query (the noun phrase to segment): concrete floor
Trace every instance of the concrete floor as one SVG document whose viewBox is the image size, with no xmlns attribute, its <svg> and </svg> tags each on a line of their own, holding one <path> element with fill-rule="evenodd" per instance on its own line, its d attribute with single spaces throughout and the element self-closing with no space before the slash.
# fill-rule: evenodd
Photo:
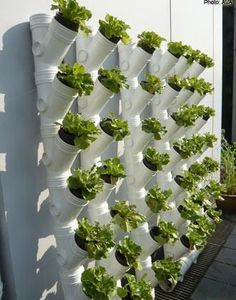
<svg viewBox="0 0 236 300">
<path fill-rule="evenodd" d="M 198 285 L 195 291 L 191 297 L 191 300 L 236 300 L 236 215 L 226 215 L 223 217 L 234 224 L 234 228 L 223 247 L 220 251 L 204 276 Z"/>
</svg>

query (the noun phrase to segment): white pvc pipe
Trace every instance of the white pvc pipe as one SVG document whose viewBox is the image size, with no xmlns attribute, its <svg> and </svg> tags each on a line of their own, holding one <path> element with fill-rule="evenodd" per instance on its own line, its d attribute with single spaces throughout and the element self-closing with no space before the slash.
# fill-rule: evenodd
<svg viewBox="0 0 236 300">
<path fill-rule="evenodd" d="M 59 121 L 60 123 L 63 118 L 64 118 L 70 107 L 72 103 L 75 99 L 77 96 L 77 91 L 74 89 L 64 84 L 55 76 L 45 104 L 44 99 L 38 99 L 37 107 L 41 114 L 41 121 L 43 124 L 46 123 L 54 123 Z"/>
<path fill-rule="evenodd" d="M 175 244 L 173 245 L 168 244 L 164 244 L 164 249 L 165 257 L 171 256 L 172 257 L 175 259 L 178 259 L 187 253 L 189 253 L 190 250 L 184 246 L 180 240 L 177 240 Z"/>
<path fill-rule="evenodd" d="M 110 41 L 98 30 L 91 40 L 88 44 L 86 49 L 79 49 L 77 53 L 77 59 L 81 64 L 85 66 L 86 70 L 89 72 L 96 70 L 101 66 L 104 61 L 113 51 L 117 46 L 118 45 Z M 78 45 L 79 47 L 79 42 Z"/>
<path fill-rule="evenodd" d="M 167 83 L 165 87 L 160 95 L 158 94 L 155 95 L 152 100 L 152 103 L 157 106 L 157 110 L 159 111 L 165 109 L 169 107 L 174 99 L 178 96 L 179 92 L 175 90 Z"/>
<path fill-rule="evenodd" d="M 165 76 L 178 61 L 178 58 L 173 55 L 167 50 L 162 56 L 160 62 L 155 66 L 153 66 L 153 70 L 156 76 L 160 77 L 161 78 L 165 77 Z"/>
<path fill-rule="evenodd" d="M 142 266 L 142 270 L 135 270 L 135 272 L 137 280 L 141 280 L 144 276 L 146 280 L 150 281 L 152 288 L 156 287 L 157 283 L 157 282 L 154 271 L 152 269 L 152 264 L 151 255 L 140 260 Z"/>
<path fill-rule="evenodd" d="M 183 77 L 195 77 L 193 76 L 197 77 L 206 69 L 197 62 L 195 60 L 193 63 L 187 70 L 183 75 Z"/>
<path fill-rule="evenodd" d="M 92 92 L 89 96 L 80 97 L 78 100 L 79 112 L 82 113 L 83 117 L 87 118 L 88 120 L 91 116 L 96 115 L 100 114 L 99 113 L 107 102 L 113 95 L 113 93 L 108 89 L 97 79 L 95 82 L 93 91 Z"/>
<path fill-rule="evenodd" d="M 190 105 L 196 104 L 195 105 L 199 104 L 201 100 L 205 97 L 205 95 L 201 95 L 197 92 L 195 91 L 191 97 L 189 99 L 188 97 L 187 103 Z"/>
<path fill-rule="evenodd" d="M 168 111 L 170 115 L 174 112 L 176 112 L 180 106 L 187 102 L 188 102 L 188 100 L 193 94 L 194 93 L 189 90 L 185 89 L 182 89 L 178 95 L 171 103 L 168 108 Z"/>
<path fill-rule="evenodd" d="M 134 169 L 135 174 L 140 174 L 134 178 L 135 180 L 134 185 L 138 188 L 144 187 L 152 178 L 157 172 L 158 171 L 154 171 L 148 168 L 144 165 L 143 161 L 139 161 L 141 162 L 137 164 L 135 164 Z"/>
<path fill-rule="evenodd" d="M 45 37 L 44 43 L 45 44 L 41 45 L 42 49 L 38 49 L 37 55 L 43 56 L 42 57 L 42 61 L 46 63 L 51 65 L 58 66 L 62 61 L 64 57 L 68 51 L 73 42 L 74 42 L 78 32 L 70 30 L 61 24 L 54 18 L 53 18 L 49 26 L 48 31 Z"/>
<path fill-rule="evenodd" d="M 52 153 L 52 149 L 53 149 L 56 137 L 59 129 L 59 125 L 53 124 L 43 124 L 45 125 L 41 125 L 40 129 L 41 133 L 41 135 L 43 143 L 44 153 Z"/>
<path fill-rule="evenodd" d="M 180 75 L 180 76 L 184 74 L 185 72 L 189 67 L 190 66 L 187 61 L 188 61 L 184 56 L 180 56 L 180 57 L 175 65 L 169 72 L 170 75 L 174 75 L 175 74 Z"/>
</svg>

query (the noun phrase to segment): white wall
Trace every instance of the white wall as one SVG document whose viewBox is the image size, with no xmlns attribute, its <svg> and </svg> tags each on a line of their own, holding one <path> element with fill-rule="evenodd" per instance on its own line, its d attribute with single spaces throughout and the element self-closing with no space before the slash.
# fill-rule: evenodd
<svg viewBox="0 0 236 300">
<path fill-rule="evenodd" d="M 56 287 L 57 277 L 57 268 L 55 258 L 54 240 L 52 234 L 52 226 L 48 209 L 46 183 L 44 167 L 40 162 L 42 151 L 40 142 L 39 121 L 36 109 L 36 91 L 33 79 L 33 60 L 31 52 L 31 39 L 28 21 L 30 15 L 42 12 L 48 12 L 52 1 L 46 0 L 29 0 L 21 1 L 9 0 L 1 5 L 0 16 L 0 134 L 0 194 L 1 268 L 8 293 L 6 299 L 13 300 L 63 299 L 60 288 Z M 96 26 L 98 18 L 102 18 L 107 12 L 123 19 L 132 26 L 132 37 L 136 37 L 138 33 L 144 30 L 153 30 L 170 40 L 182 40 L 212 55 L 216 63 L 216 67 L 203 75 L 209 80 L 215 83 L 215 91 L 213 97 L 209 97 L 206 101 L 217 109 L 218 113 L 217 117 L 210 125 L 218 136 L 220 131 L 221 91 L 221 6 L 204 5 L 202 0 L 149 0 L 129 1 L 121 0 L 117 1 L 101 0 L 97 2 L 90 0 L 83 0 L 80 2 L 92 10 L 94 15 L 91 24 Z"/>
</svg>

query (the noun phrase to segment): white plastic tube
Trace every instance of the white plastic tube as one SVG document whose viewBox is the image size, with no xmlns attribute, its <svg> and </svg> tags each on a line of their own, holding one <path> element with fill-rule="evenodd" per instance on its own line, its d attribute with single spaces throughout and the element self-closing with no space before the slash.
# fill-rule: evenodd
<svg viewBox="0 0 236 300">
<path fill-rule="evenodd" d="M 62 61 L 64 57 L 68 51 L 73 42 L 74 42 L 78 32 L 70 30 L 61 24 L 54 18 L 53 18 L 49 26 L 47 34 L 45 37 L 44 45 L 42 46 L 41 53 L 38 54 L 42 56 L 43 63 L 44 62 L 51 65 L 58 66 Z"/>
<path fill-rule="evenodd" d="M 197 62 L 195 60 L 193 63 L 186 71 L 183 75 L 183 77 L 195 77 L 193 76 L 197 77 L 206 69 Z"/>
<path fill-rule="evenodd" d="M 165 76 L 174 66 L 178 61 L 178 58 L 173 55 L 167 50 L 162 56 L 160 61 L 158 65 L 154 69 L 155 75 L 161 78 L 165 77 Z"/>
<path fill-rule="evenodd" d="M 73 101 L 77 96 L 77 91 L 74 89 L 64 84 L 55 76 L 47 99 L 45 104 L 44 99 L 38 99 L 38 101 L 37 106 L 41 114 L 41 121 L 43 124 L 48 123 L 52 123 L 59 122 L 64 118 L 70 107 Z"/>
<path fill-rule="evenodd" d="M 50 194 L 51 199 L 50 204 L 50 211 L 51 213 L 59 222 L 64 223 L 69 223 L 78 217 L 78 216 L 86 205 L 88 204 L 88 201 L 79 198 L 73 195 L 70 191 L 68 187 L 67 186 L 64 190 L 62 187 L 60 195 L 56 198 L 54 195 Z"/>
<path fill-rule="evenodd" d="M 188 100 L 193 94 L 194 93 L 189 90 L 185 89 L 182 89 L 178 95 L 171 103 L 168 108 L 168 111 L 170 115 L 174 112 L 176 112 L 181 105 L 182 105 L 189 101 Z"/>
<path fill-rule="evenodd" d="M 99 80 L 97 79 L 94 85 L 94 88 L 92 92 L 89 96 L 80 97 L 78 100 L 79 112 L 81 112 L 83 116 L 84 117 L 89 119 L 91 116 L 99 114 L 99 113 L 103 108 L 106 103 L 113 95 L 113 94 L 110 90 L 103 86 Z"/>
<path fill-rule="evenodd" d="M 53 150 L 54 145 L 58 130 L 59 130 L 59 125 L 53 124 L 42 124 L 40 128 L 42 140 L 43 141 L 44 153 L 52 153 L 52 148 Z"/>
<path fill-rule="evenodd" d="M 169 72 L 170 75 L 178 74 L 179 75 L 183 75 L 187 69 L 188 69 L 190 65 L 188 64 L 187 60 L 184 56 L 180 56 L 180 57 L 175 65 Z"/>
<path fill-rule="evenodd" d="M 78 148 L 76 146 L 68 144 L 61 139 L 59 135 L 60 134 L 57 134 L 52 149 L 52 151 L 44 153 L 43 158 L 43 162 L 46 167 L 47 167 L 48 175 L 51 177 L 57 176 L 63 173 L 68 171 L 72 165 L 76 157 L 79 152 Z"/>
<path fill-rule="evenodd" d="M 201 100 L 205 97 L 205 95 L 201 95 L 197 92 L 195 91 L 191 97 L 189 99 L 188 97 L 187 103 L 190 105 L 196 104 L 195 105 L 199 104 Z"/>
<path fill-rule="evenodd" d="M 143 161 L 142 161 L 136 165 L 134 171 L 136 173 L 133 173 L 138 175 L 136 177 L 135 175 L 135 180 L 134 184 L 138 189 L 138 187 L 141 188 L 145 186 L 152 178 L 156 173 L 158 171 L 155 171 L 151 170 L 144 165 Z"/>
<path fill-rule="evenodd" d="M 171 256 L 172 257 L 175 259 L 178 259 L 187 253 L 189 253 L 189 250 L 184 246 L 180 240 L 179 240 L 173 245 L 166 244 L 165 243 L 164 248 L 165 257 Z"/>
<path fill-rule="evenodd" d="M 92 38 L 89 44 L 88 45 L 86 50 L 82 49 L 80 49 L 77 53 L 77 60 L 83 65 L 84 65 L 87 71 L 90 72 L 99 68 L 105 60 L 117 46 L 118 45 L 110 41 L 98 30 L 97 32 Z"/>
<path fill-rule="evenodd" d="M 139 280 L 143 278 L 143 277 L 148 280 L 150 281 L 152 288 L 156 287 L 157 283 L 157 282 L 154 271 L 152 269 L 152 264 L 151 255 L 140 260 L 142 266 L 142 270 L 135 270 L 136 278 Z"/>
<path fill-rule="evenodd" d="M 157 108 L 159 111 L 165 109 L 167 109 L 178 95 L 179 93 L 179 92 L 170 87 L 167 83 L 161 94 L 160 95 L 158 94 L 155 95 L 152 100 L 152 103 L 157 106 Z"/>
</svg>

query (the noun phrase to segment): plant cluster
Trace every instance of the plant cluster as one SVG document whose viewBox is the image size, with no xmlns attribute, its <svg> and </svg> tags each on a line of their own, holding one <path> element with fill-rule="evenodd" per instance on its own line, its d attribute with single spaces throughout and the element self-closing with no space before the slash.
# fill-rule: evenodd
<svg viewBox="0 0 236 300">
<path fill-rule="evenodd" d="M 140 84 L 143 90 L 147 91 L 149 93 L 154 95 L 154 94 L 158 93 L 160 94 L 163 88 L 163 84 L 161 80 L 156 76 L 154 74 L 148 73 L 146 76 L 146 80 L 141 82 Z"/>
<path fill-rule="evenodd" d="M 105 268 L 101 266 L 97 266 L 95 267 L 86 269 L 82 274 L 81 276 L 81 280 L 84 293 L 91 299 L 109 300 L 113 298 L 115 296 L 117 289 L 117 284 L 115 278 L 107 273 Z"/>
<path fill-rule="evenodd" d="M 171 209 L 171 208 L 168 203 L 168 199 L 172 194 L 172 190 L 170 189 L 162 191 L 158 185 L 154 185 L 149 191 L 147 195 L 146 196 L 145 201 L 147 205 L 153 213 L 158 213 L 161 211 L 167 211 Z"/>
<path fill-rule="evenodd" d="M 116 141 L 120 141 L 124 139 L 125 137 L 126 136 L 130 134 L 130 132 L 128 126 L 128 122 L 119 118 L 116 118 L 114 114 L 112 112 L 111 114 L 111 118 L 106 118 L 101 121 L 100 124 L 102 128 L 106 128 L 106 132 L 108 132 Z"/>
<path fill-rule="evenodd" d="M 195 57 L 195 60 L 205 68 L 210 68 L 214 66 L 214 62 L 212 58 L 207 55 L 207 54 L 200 52 L 198 56 L 197 54 Z"/>
<path fill-rule="evenodd" d="M 129 232 L 138 227 L 138 226 L 146 221 L 146 217 L 136 211 L 136 205 L 132 205 L 127 202 L 129 201 L 118 201 L 112 206 L 111 211 L 115 214 L 112 219 L 112 222 L 117 225 L 125 232 Z"/>
<path fill-rule="evenodd" d="M 159 260 L 155 261 L 152 265 L 152 270 L 153 270 L 158 281 L 159 282 L 161 282 L 171 279 L 175 282 L 177 282 L 177 280 L 180 276 L 181 264 L 179 260 L 175 260 L 171 257 L 168 257 L 163 260 Z"/>
<path fill-rule="evenodd" d="M 192 77 L 188 77 L 184 79 L 183 80 L 183 87 L 186 89 L 194 92 L 195 91 L 202 96 L 204 96 L 208 93 L 212 93 L 212 92 L 214 89 L 212 84 L 208 82 L 207 82 L 202 78 Z"/>
<path fill-rule="evenodd" d="M 51 5 L 51 10 L 53 10 L 58 9 L 60 14 L 67 20 L 68 20 L 77 24 L 79 30 L 83 32 L 84 34 L 88 35 L 92 31 L 87 27 L 86 23 L 92 16 L 92 12 L 85 7 L 79 5 L 76 0 L 53 0 L 54 4 Z"/>
<path fill-rule="evenodd" d="M 97 260 L 108 257 L 108 253 L 109 254 L 111 249 L 115 246 L 115 242 L 113 240 L 113 232 L 111 229 L 110 223 L 102 226 L 97 222 L 93 225 L 89 223 L 88 219 L 84 218 L 83 218 L 78 221 L 78 227 L 75 231 L 75 234 L 84 241 L 86 249 L 89 258 L 93 258 Z"/>
<path fill-rule="evenodd" d="M 162 171 L 163 169 L 163 167 L 169 163 L 170 159 L 169 155 L 166 153 L 160 153 L 153 147 L 149 146 L 146 151 L 144 157 L 148 163 L 149 163 L 155 167 L 157 169 L 155 170 Z"/>
<path fill-rule="evenodd" d="M 101 130 L 100 130 L 96 127 L 94 122 L 89 120 L 84 119 L 80 114 L 73 114 L 72 112 L 68 112 L 62 122 L 62 127 L 64 131 L 74 135 L 74 143 L 77 148 L 83 150 L 89 147 L 92 142 L 94 142 L 101 133 Z"/>
<path fill-rule="evenodd" d="M 172 113 L 171 117 L 173 118 L 178 126 L 182 126 L 186 127 L 193 126 L 198 118 L 201 118 L 205 120 L 209 119 L 210 117 L 215 115 L 215 110 L 210 107 L 209 107 L 202 105 L 198 105 L 192 104 L 194 105 L 189 105 L 185 104 L 179 108 L 177 112 Z"/>
<path fill-rule="evenodd" d="M 180 75 L 176 74 L 169 76 L 167 80 L 168 84 L 173 88 L 178 91 L 180 91 L 185 85 L 184 86 L 184 81 L 181 77 Z"/>
<path fill-rule="evenodd" d="M 127 32 L 128 29 L 130 29 L 130 26 L 128 25 L 123 21 L 115 17 L 108 14 L 107 13 L 104 20 L 99 20 L 99 29 L 102 34 L 109 40 L 114 37 L 121 39 L 121 41 L 125 44 L 127 44 L 131 42 L 131 39 Z"/>
<path fill-rule="evenodd" d="M 133 267 L 136 269 L 140 270 L 142 269 L 141 264 L 139 260 L 139 257 L 142 251 L 142 248 L 134 242 L 128 237 L 126 237 L 118 243 L 117 247 L 117 251 L 124 256 L 129 267 Z"/>
<path fill-rule="evenodd" d="M 196 222 L 202 215 L 201 208 L 201 206 L 193 201 L 192 200 L 191 198 L 188 198 L 184 200 L 184 204 L 181 207 L 180 213 L 182 218 L 186 220 L 188 220 L 192 222 Z"/>
<path fill-rule="evenodd" d="M 167 222 L 163 220 L 161 220 L 158 225 L 158 227 L 157 227 L 159 232 L 158 235 L 154 236 L 155 241 L 161 245 L 163 245 L 167 243 L 169 244 L 173 244 L 178 240 L 179 236 L 178 231 L 176 228 L 175 224 L 172 222 Z"/>
<path fill-rule="evenodd" d="M 236 193 L 236 143 L 231 144 L 227 142 L 227 141 L 223 135 L 222 134 L 221 149 L 221 182 L 223 183 L 224 187 L 224 192 L 227 194 L 231 195 L 235 195 Z"/>
<path fill-rule="evenodd" d="M 100 68 L 98 71 L 99 79 L 103 86 L 110 90 L 111 92 L 115 94 L 119 93 L 122 89 L 126 89 L 130 87 L 129 86 L 127 83 L 127 78 L 122 74 L 121 70 L 117 68 L 109 69 Z"/>
<path fill-rule="evenodd" d="M 67 180 L 68 185 L 69 189 L 78 190 L 79 190 L 82 198 L 83 199 L 88 201 L 94 199 L 98 193 L 100 193 L 103 189 L 103 180 L 101 179 L 99 174 L 94 170 L 83 170 L 78 168 L 73 171 L 73 175 L 70 176 Z"/>
<path fill-rule="evenodd" d="M 223 192 L 225 188 L 224 185 L 221 184 L 215 180 L 210 180 L 206 187 L 205 185 L 204 191 L 211 197 L 218 200 L 223 200 L 222 195 Z"/>
<path fill-rule="evenodd" d="M 120 293 L 119 295 L 122 299 L 126 297 L 128 297 L 128 299 L 143 300 L 152 300 L 153 298 L 151 293 L 152 289 L 151 286 L 150 281 L 148 281 L 143 278 L 142 278 L 139 280 L 136 279 L 134 275 L 129 274 L 125 274 L 124 278 L 125 278 L 127 282 L 124 286 L 122 290 L 123 290 L 121 295 Z"/>
<path fill-rule="evenodd" d="M 140 47 L 145 50 L 146 49 L 155 50 L 153 49 L 160 48 L 162 42 L 165 41 L 166 41 L 166 39 L 160 36 L 154 32 L 152 31 L 145 31 L 138 35 L 138 41 L 137 46 Z"/>
<path fill-rule="evenodd" d="M 186 50 L 187 51 L 189 46 L 185 45 L 181 42 L 169 42 L 168 45 L 168 51 L 173 55 L 178 58 L 181 56 L 186 54 Z"/>
<path fill-rule="evenodd" d="M 114 185 L 117 183 L 120 178 L 124 178 L 126 177 L 126 173 L 125 172 L 124 167 L 121 163 L 119 158 L 115 157 L 117 158 L 111 158 L 101 161 L 100 165 L 98 166 L 96 166 L 96 171 L 100 176 L 102 178 L 106 178 L 108 175 L 110 183 Z"/>
<path fill-rule="evenodd" d="M 94 83 L 92 79 L 91 74 L 86 72 L 85 67 L 77 63 L 76 63 L 72 66 L 68 64 L 61 64 L 58 68 L 59 70 L 57 74 L 57 78 L 63 83 L 68 86 L 78 91 L 79 96 L 85 96 L 90 95 L 93 89 L 94 85 Z"/>
<path fill-rule="evenodd" d="M 205 149 L 205 147 L 208 148 L 212 148 L 214 143 L 217 139 L 214 135 L 208 132 L 202 135 L 198 134 L 192 136 L 192 138 L 183 138 L 178 141 L 174 142 L 173 146 L 175 150 L 179 153 L 182 159 L 184 159 L 189 158 L 189 157 L 198 153 L 202 153 Z"/>
<path fill-rule="evenodd" d="M 153 134 L 154 139 L 156 140 L 160 140 L 162 137 L 167 131 L 165 126 L 162 126 L 162 125 L 159 120 L 153 117 L 149 118 L 147 118 L 142 121 L 142 129 L 144 132 Z"/>
</svg>

